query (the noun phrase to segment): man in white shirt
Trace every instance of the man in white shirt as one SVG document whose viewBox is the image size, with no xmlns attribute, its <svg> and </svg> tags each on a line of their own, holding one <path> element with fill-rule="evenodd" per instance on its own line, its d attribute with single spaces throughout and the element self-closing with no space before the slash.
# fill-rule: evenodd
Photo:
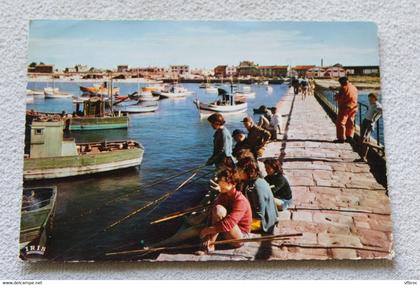
<svg viewBox="0 0 420 285">
<path fill-rule="evenodd" d="M 378 101 L 378 95 L 374 93 L 370 93 L 368 96 L 369 104 L 368 109 L 362 122 L 360 129 L 361 158 L 355 161 L 362 162 L 367 162 L 367 156 L 369 148 L 368 149 L 368 144 L 370 141 L 370 137 L 371 133 L 374 128 L 376 122 L 381 116 L 383 111 L 382 106 Z"/>
</svg>

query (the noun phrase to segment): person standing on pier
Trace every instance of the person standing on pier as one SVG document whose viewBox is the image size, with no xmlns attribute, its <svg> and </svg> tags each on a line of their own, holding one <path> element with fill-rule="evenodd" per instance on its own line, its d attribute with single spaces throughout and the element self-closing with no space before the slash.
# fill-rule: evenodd
<svg viewBox="0 0 420 285">
<path fill-rule="evenodd" d="M 297 77 L 295 76 L 294 76 L 291 81 L 291 86 L 292 86 L 294 90 L 294 94 L 297 95 L 299 91 L 300 83 Z"/>
<path fill-rule="evenodd" d="M 336 133 L 337 139 L 333 142 L 338 143 L 351 142 L 353 138 L 355 128 L 354 124 L 358 106 L 358 91 L 356 87 L 349 82 L 347 77 L 339 77 L 340 88 L 338 93 L 334 97 L 337 102 L 338 106 L 338 113 L 336 123 Z"/>
<path fill-rule="evenodd" d="M 366 162 L 369 149 L 370 135 L 374 128 L 375 124 L 382 115 L 382 105 L 378 101 L 378 95 L 374 93 L 370 93 L 368 96 L 369 104 L 368 109 L 360 127 L 360 138 L 361 152 L 360 154 L 361 158 L 354 161 L 358 162 Z"/>
<path fill-rule="evenodd" d="M 223 116 L 219 113 L 214 113 L 207 119 L 215 131 L 214 135 L 213 148 L 213 153 L 211 157 L 207 160 L 206 165 L 216 165 L 216 171 L 220 171 L 227 167 L 232 168 L 234 167 L 234 163 L 232 157 L 232 137 L 228 129 L 224 127 L 225 121 Z"/>
<path fill-rule="evenodd" d="M 242 121 L 245 127 L 248 131 L 248 138 L 247 136 L 249 146 L 255 157 L 256 158 L 261 157 L 264 151 L 264 147 L 265 145 L 269 140 L 271 136 L 270 132 L 267 131 L 261 128 L 256 125 L 251 117 L 245 117 Z"/>
</svg>

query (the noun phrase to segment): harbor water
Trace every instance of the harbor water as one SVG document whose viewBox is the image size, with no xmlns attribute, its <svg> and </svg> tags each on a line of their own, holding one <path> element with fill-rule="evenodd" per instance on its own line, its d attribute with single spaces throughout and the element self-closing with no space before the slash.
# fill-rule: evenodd
<svg viewBox="0 0 420 285">
<path fill-rule="evenodd" d="M 173 190 L 194 173 L 190 172 L 160 184 L 148 186 L 154 182 L 204 164 L 212 151 L 213 135 L 214 131 L 205 119 L 200 119 L 198 111 L 193 103 L 193 99 L 198 95 L 201 102 L 210 102 L 216 99 L 216 94 L 208 94 L 196 84 L 182 84 L 195 94 L 185 98 L 173 100 L 167 99 L 159 101 L 159 109 L 156 113 L 133 115 L 129 115 L 129 129 L 75 132 L 66 135 L 76 138 L 76 142 L 87 142 L 107 140 L 133 139 L 141 143 L 145 149 L 144 158 L 140 168 L 65 179 L 26 183 L 25 186 L 56 185 L 58 189 L 57 209 L 52 228 L 52 234 L 48 250 L 48 258 L 58 260 L 83 260 L 102 259 L 104 252 L 143 240 L 149 244 L 164 238 L 175 231 L 178 221 L 151 226 L 150 221 L 168 214 L 197 204 L 207 190 L 208 180 L 212 172 L 212 167 L 204 168 L 182 189 L 157 206 L 150 207 L 105 232 L 106 227 L 135 210 L 158 198 L 162 195 Z M 287 85 L 272 85 L 273 91 L 269 93 L 264 85 L 252 85 L 252 90 L 256 92 L 256 98 L 248 100 L 248 115 L 252 115 L 252 109 L 261 105 L 274 106 L 287 91 Z M 28 110 L 51 112 L 73 112 L 72 99 L 39 99 L 35 97 L 34 103 L 26 105 Z M 244 129 L 241 120 L 246 113 L 226 116 L 227 127 L 231 132 L 237 128 Z M 60 90 L 69 92 L 76 96 L 80 95 L 79 85 L 74 82 L 54 83 Z M 136 92 L 139 84 L 118 82 L 114 85 L 120 88 L 120 96 Z M 27 88 L 36 90 L 51 87 L 51 83 L 39 82 L 30 82 Z M 225 85 L 226 90 L 230 89 L 230 85 Z M 93 84 L 83 83 L 83 87 Z M 258 120 L 258 114 L 253 119 Z"/>
</svg>

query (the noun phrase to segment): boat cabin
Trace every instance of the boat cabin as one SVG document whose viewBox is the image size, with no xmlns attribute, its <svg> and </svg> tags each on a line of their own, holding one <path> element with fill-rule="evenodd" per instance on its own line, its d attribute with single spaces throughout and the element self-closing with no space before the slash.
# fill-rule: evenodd
<svg viewBox="0 0 420 285">
<path fill-rule="evenodd" d="M 101 117 L 105 116 L 105 114 L 106 102 L 99 97 L 92 97 L 87 100 L 81 101 L 83 102 L 76 101 L 76 106 L 75 111 L 72 115 L 87 117 Z"/>
<path fill-rule="evenodd" d="M 76 145 L 74 138 L 63 138 L 63 123 L 62 119 L 57 121 L 32 121 L 32 124 L 28 127 L 30 128 L 29 149 L 29 157 L 32 158 L 56 157 L 65 156 L 70 156 L 77 155 L 78 153 Z"/>
</svg>

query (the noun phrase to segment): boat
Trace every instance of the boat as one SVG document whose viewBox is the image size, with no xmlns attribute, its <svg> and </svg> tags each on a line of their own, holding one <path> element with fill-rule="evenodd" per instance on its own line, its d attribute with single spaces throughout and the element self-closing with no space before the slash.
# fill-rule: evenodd
<svg viewBox="0 0 420 285">
<path fill-rule="evenodd" d="M 120 112 L 125 113 L 148 113 L 157 111 L 159 106 L 157 102 L 146 104 L 142 102 L 139 100 L 125 100 L 115 105 L 115 109 Z"/>
<path fill-rule="evenodd" d="M 268 93 L 272 93 L 273 91 L 273 87 L 269 85 L 268 86 L 267 84 L 266 89 Z"/>
<path fill-rule="evenodd" d="M 200 115 L 203 116 L 209 115 L 215 112 L 226 114 L 233 114 L 245 112 L 247 111 L 248 104 L 247 104 L 246 100 L 239 100 L 235 98 L 235 94 L 231 94 L 227 93 L 224 89 L 218 88 L 218 96 L 221 98 L 211 103 L 204 103 L 200 102 L 198 97 L 193 101 L 199 111 Z"/>
<path fill-rule="evenodd" d="M 76 143 L 74 138 L 63 138 L 63 120 L 59 118 L 45 121 L 35 118 L 29 123 L 27 119 L 25 142 L 25 151 L 23 177 L 25 181 L 46 179 L 63 178 L 89 174 L 92 174 L 140 166 L 142 161 L 144 150 L 143 146 L 138 142 L 131 140 L 93 142 L 89 143 Z"/>
<path fill-rule="evenodd" d="M 105 111 L 108 104 L 108 100 L 97 96 L 88 99 L 79 101 L 75 100 L 72 102 L 76 105 L 74 114 L 67 114 L 64 118 L 66 129 L 73 131 L 97 130 L 110 129 L 119 129 L 128 128 L 128 117 L 120 113 Z"/>
<path fill-rule="evenodd" d="M 24 259 L 34 257 L 40 257 L 44 256 L 49 236 L 51 233 L 52 222 L 55 213 L 57 194 L 57 188 L 54 186 L 47 186 L 45 187 L 24 188 L 23 191 L 21 211 L 20 234 L 19 245 L 21 252 L 21 257 Z"/>
<path fill-rule="evenodd" d="M 152 91 L 157 91 L 161 90 L 161 87 L 154 86 L 150 87 L 150 86 L 148 87 L 143 87 L 139 93 L 139 94 L 138 98 L 140 102 L 153 101 L 157 101 L 161 98 L 160 97 L 159 95 L 154 95 L 153 96 Z"/>
<path fill-rule="evenodd" d="M 110 96 L 115 96 L 119 94 L 119 88 L 117 87 L 112 87 L 114 86 L 108 87 L 107 81 L 102 84 L 94 84 L 96 85 L 90 87 L 80 86 L 80 89 L 84 95 L 97 96 L 107 96 L 112 95 Z"/>
<path fill-rule="evenodd" d="M 38 90 L 30 89 L 26 89 L 26 90 L 27 95 L 38 96 L 42 96 L 43 98 L 44 94 L 44 90 Z"/>
<path fill-rule="evenodd" d="M 44 87 L 44 93 L 45 99 L 49 99 L 66 98 L 71 98 L 72 96 L 70 93 L 61 91 L 60 92 L 59 88 L 50 87 L 46 87 L 45 89 Z"/>
<path fill-rule="evenodd" d="M 153 91 L 152 94 L 154 95 L 158 95 L 163 98 L 182 98 L 192 94 L 192 92 L 180 85 L 176 84 L 167 89 L 160 91 Z"/>
</svg>

